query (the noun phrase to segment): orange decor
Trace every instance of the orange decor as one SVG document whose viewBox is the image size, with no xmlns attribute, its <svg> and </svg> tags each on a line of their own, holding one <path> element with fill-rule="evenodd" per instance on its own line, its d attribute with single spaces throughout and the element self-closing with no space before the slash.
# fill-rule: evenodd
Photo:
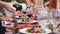
<svg viewBox="0 0 60 34">
<path fill-rule="evenodd" d="M 50 7 L 52 8 L 56 8 L 57 4 L 57 0 L 48 0 L 50 3 Z"/>
<path fill-rule="evenodd" d="M 32 0 L 34 1 L 34 5 L 36 5 L 36 0 Z"/>
<path fill-rule="evenodd" d="M 26 0 L 26 2 L 30 5 L 36 5 L 36 0 L 33 0 L 33 2 L 30 0 Z"/>
<path fill-rule="evenodd" d="M 31 0 L 26 0 L 27 3 L 30 4 Z"/>
</svg>

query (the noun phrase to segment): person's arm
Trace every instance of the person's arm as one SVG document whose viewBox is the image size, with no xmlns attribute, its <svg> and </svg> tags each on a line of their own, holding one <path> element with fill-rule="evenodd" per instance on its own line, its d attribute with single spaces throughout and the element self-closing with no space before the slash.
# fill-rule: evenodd
<svg viewBox="0 0 60 34">
<path fill-rule="evenodd" d="M 4 5 L 3 4 L 2 0 L 1 2 L 0 0 L 0 6 Z"/>
<path fill-rule="evenodd" d="M 13 13 L 15 10 L 11 7 L 9 3 L 1 1 L 0 2 L 0 7 L 2 7 Z"/>
</svg>

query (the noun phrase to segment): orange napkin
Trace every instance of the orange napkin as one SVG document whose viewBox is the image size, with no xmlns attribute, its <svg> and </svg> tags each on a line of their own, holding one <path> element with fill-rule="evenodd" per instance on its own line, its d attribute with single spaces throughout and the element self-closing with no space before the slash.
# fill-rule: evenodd
<svg viewBox="0 0 60 34">
<path fill-rule="evenodd" d="M 31 28 L 35 25 L 33 24 L 22 24 L 24 25 L 17 26 L 14 28 L 12 29 L 15 30 L 25 28 Z"/>
</svg>

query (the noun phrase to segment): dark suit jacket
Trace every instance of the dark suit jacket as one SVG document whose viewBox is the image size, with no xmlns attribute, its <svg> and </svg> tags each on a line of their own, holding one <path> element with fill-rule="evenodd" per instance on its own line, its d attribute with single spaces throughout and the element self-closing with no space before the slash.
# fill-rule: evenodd
<svg viewBox="0 0 60 34">
<path fill-rule="evenodd" d="M 1 23 L 1 20 L 0 23 L 0 34 L 5 34 L 5 32 L 6 30 L 5 31 L 6 27 L 3 27 Z"/>
</svg>

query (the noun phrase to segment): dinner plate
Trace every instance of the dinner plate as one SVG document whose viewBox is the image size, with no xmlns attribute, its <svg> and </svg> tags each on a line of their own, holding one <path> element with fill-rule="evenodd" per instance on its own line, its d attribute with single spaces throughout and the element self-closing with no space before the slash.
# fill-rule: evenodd
<svg viewBox="0 0 60 34">
<path fill-rule="evenodd" d="M 23 17 L 15 16 L 15 18 L 24 19 L 29 18 L 27 17 Z"/>
<path fill-rule="evenodd" d="M 12 23 L 7 21 L 2 21 L 2 23 L 8 24 Z"/>
<path fill-rule="evenodd" d="M 19 16 L 15 16 L 15 18 L 19 18 Z"/>
<path fill-rule="evenodd" d="M 17 19 L 16 21 L 17 23 L 21 23 L 23 21 L 21 19 Z"/>
<path fill-rule="evenodd" d="M 24 33 L 28 33 L 27 30 L 29 28 L 22 28 L 24 29 L 20 29 L 19 32 Z M 43 34 L 47 34 L 53 32 L 49 29 L 43 29 L 47 32 L 45 33 L 41 33 Z"/>
<path fill-rule="evenodd" d="M 35 20 L 30 21 L 32 22 L 23 22 L 20 20 L 16 21 L 19 23 L 34 23 L 38 21 Z"/>
</svg>

